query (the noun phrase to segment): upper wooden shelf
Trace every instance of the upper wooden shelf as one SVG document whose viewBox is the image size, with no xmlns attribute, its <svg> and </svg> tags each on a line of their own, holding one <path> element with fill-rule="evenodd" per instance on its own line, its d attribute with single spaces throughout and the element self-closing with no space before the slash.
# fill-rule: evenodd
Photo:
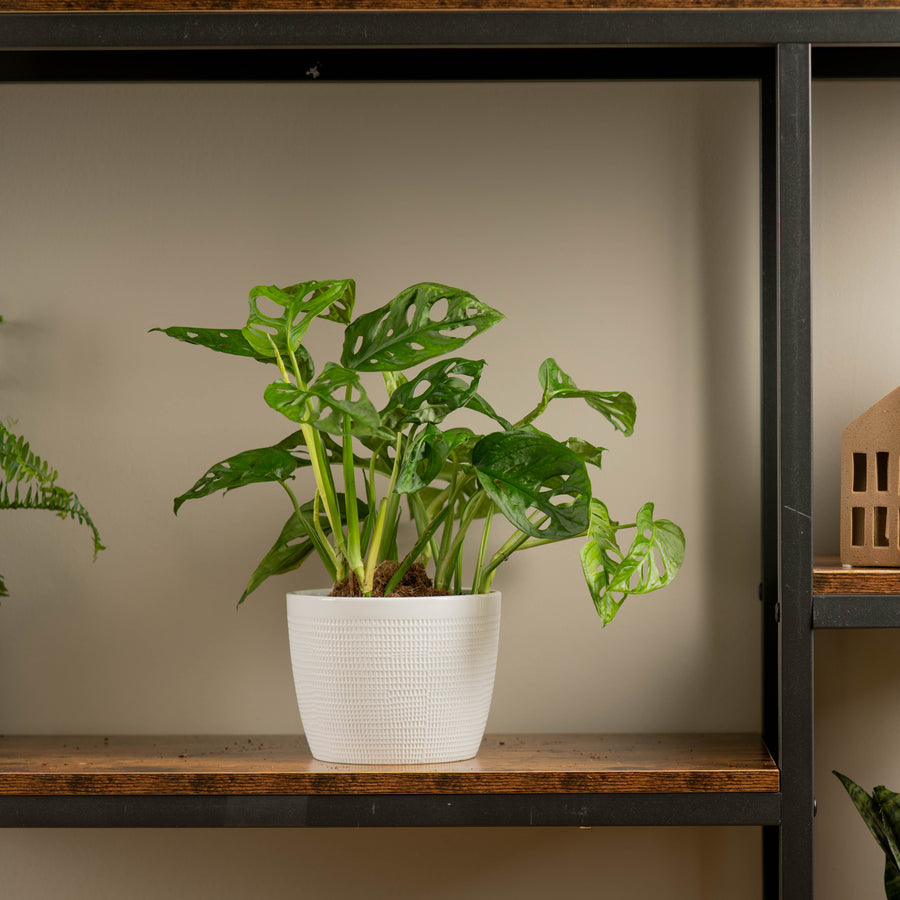
<svg viewBox="0 0 900 900">
<path fill-rule="evenodd" d="M 819 595 L 833 594 L 842 595 L 859 595 L 900 594 L 900 569 L 894 568 L 842 567 L 837 557 L 816 559 L 813 574 L 813 593 Z"/>
<path fill-rule="evenodd" d="M 486 11 L 523 10 L 654 10 L 739 9 L 743 10 L 890 9 L 900 8 L 900 0 L 8 0 L 0 9 L 0 13 L 147 12 L 159 13 L 337 11 L 355 11 L 378 12 L 432 10 L 443 11 L 474 10 Z"/>
<path fill-rule="evenodd" d="M 311 758 L 305 739 L 299 736 L 228 736 L 86 737 L 0 736 L 0 795 L 201 795 L 512 794 L 778 792 L 779 772 L 758 735 L 732 734 L 625 734 L 621 735 L 514 735 L 486 737 L 478 757 L 468 761 L 428 766 L 352 766 L 324 763 Z"/>
</svg>

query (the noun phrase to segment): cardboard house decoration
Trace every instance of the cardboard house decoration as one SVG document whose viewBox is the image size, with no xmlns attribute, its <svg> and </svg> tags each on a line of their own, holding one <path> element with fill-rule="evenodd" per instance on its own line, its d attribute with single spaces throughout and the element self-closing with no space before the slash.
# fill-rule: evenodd
<svg viewBox="0 0 900 900">
<path fill-rule="evenodd" d="M 900 386 L 848 425 L 842 433 L 841 462 L 841 530 L 840 550 L 841 563 L 846 566 L 879 566 L 900 567 Z"/>
</svg>

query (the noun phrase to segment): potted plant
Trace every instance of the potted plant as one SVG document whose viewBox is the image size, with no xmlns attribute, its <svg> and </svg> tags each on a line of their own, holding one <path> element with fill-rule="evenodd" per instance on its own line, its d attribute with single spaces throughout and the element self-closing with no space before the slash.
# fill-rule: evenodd
<svg viewBox="0 0 900 900">
<path fill-rule="evenodd" d="M 94 560 L 103 548 L 99 534 L 88 512 L 74 493 L 66 490 L 57 484 L 58 472 L 31 450 L 29 444 L 22 436 L 13 433 L 14 422 L 9 421 L 5 424 L 0 421 L 0 509 L 39 509 L 54 512 L 61 518 L 75 520 L 89 528 L 92 534 Z M 8 590 L 2 575 L 0 575 L 0 597 L 8 596 Z"/>
<path fill-rule="evenodd" d="M 296 427 L 275 445 L 245 451 L 213 465 L 190 489 L 175 499 L 175 513 L 187 501 L 261 481 L 279 484 L 290 511 L 278 537 L 250 577 L 239 604 L 270 576 L 294 570 L 316 552 L 334 585 L 329 590 L 288 594 L 289 627 L 301 717 L 315 757 L 338 762 L 429 762 L 475 755 L 487 720 L 496 656 L 500 597 L 491 587 L 498 568 L 515 552 L 575 537 L 585 538 L 580 557 L 588 588 L 604 625 L 611 621 L 628 595 L 654 591 L 670 583 L 683 561 L 684 536 L 677 524 L 653 517 L 653 503 L 643 504 L 632 523 L 619 525 L 592 491 L 588 467 L 600 467 L 602 449 L 578 437 L 559 442 L 533 424 L 552 401 L 577 398 L 627 436 L 634 428 L 636 408 L 629 393 L 583 390 L 550 358 L 538 368 L 540 391 L 535 407 L 514 422 L 498 414 L 478 390 L 485 361 L 455 355 L 462 346 L 504 317 L 465 290 L 434 283 L 413 284 L 383 306 L 354 318 L 355 284 L 351 279 L 252 288 L 246 325 L 239 329 L 172 327 L 157 330 L 179 340 L 276 366 L 280 375 L 265 388 L 264 401 Z M 343 327 L 342 357 L 317 370 L 304 338 L 315 319 Z M 316 489 L 304 503 L 290 483 L 303 467 L 311 470 Z M 415 527 L 415 538 L 403 547 L 397 536 L 403 505 Z M 448 425 L 451 415 L 465 410 L 485 423 L 484 429 Z M 376 407 L 363 378 L 381 381 L 387 399 Z M 356 706 L 357 723 L 322 724 Z M 448 699 L 451 684 L 477 707 L 473 712 L 459 698 Z M 509 525 L 498 539 L 491 528 L 498 516 Z M 622 550 L 617 535 L 627 528 L 635 534 Z M 409 748 L 392 732 L 413 732 Z M 463 556 L 465 543 L 472 542 L 474 562 Z M 388 694 L 378 694 L 374 685 L 383 676 Z M 423 643 L 404 655 L 416 635 Z M 438 698 L 451 709 L 433 709 Z"/>
<path fill-rule="evenodd" d="M 893 792 L 882 786 L 876 786 L 871 795 L 846 776 L 834 771 L 835 776 L 840 780 L 870 831 L 885 855 L 884 885 L 887 900 L 900 900 L 900 794 Z"/>
</svg>

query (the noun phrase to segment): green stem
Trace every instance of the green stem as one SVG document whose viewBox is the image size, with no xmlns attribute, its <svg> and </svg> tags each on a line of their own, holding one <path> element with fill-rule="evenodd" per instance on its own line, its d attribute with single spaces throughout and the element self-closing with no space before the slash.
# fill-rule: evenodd
<svg viewBox="0 0 900 900">
<path fill-rule="evenodd" d="M 450 511 L 452 507 L 448 505 L 443 508 L 440 513 L 427 527 L 420 535 L 415 545 L 404 558 L 385 588 L 385 596 L 390 595 L 396 588 L 412 564 L 421 554 L 423 549 L 433 538 L 435 532 Z"/>
<path fill-rule="evenodd" d="M 338 573 L 342 567 L 340 561 L 322 529 L 319 521 L 318 492 L 315 496 L 312 525 L 302 515 L 296 496 L 285 481 L 279 481 L 291 500 L 296 516 L 314 545 L 333 582 L 340 580 Z"/>
<path fill-rule="evenodd" d="M 360 582 L 364 579 L 364 569 L 360 546 L 360 530 L 357 503 L 357 497 L 355 479 L 356 477 L 351 432 L 351 420 L 349 414 L 345 414 L 343 420 L 343 468 L 345 492 L 345 502 L 347 526 L 347 553 L 349 567 Z M 349 400 L 350 389 L 348 385 L 347 391 Z"/>
<path fill-rule="evenodd" d="M 379 506 L 378 514 L 371 542 L 367 552 L 363 590 L 364 596 L 371 596 L 374 583 L 374 572 L 377 565 L 380 560 L 385 527 L 390 509 L 393 508 L 395 516 L 399 499 L 394 490 L 399 473 L 402 442 L 402 434 L 398 434 L 395 449 L 395 456 L 387 492 Z M 388 501 L 396 497 L 396 503 L 392 504 Z"/>
<path fill-rule="evenodd" d="M 482 536 L 477 560 L 473 578 L 473 590 L 477 592 L 477 587 L 481 581 L 484 568 L 488 545 L 495 508 L 493 501 L 489 501 L 485 522 L 482 532 Z"/>
</svg>

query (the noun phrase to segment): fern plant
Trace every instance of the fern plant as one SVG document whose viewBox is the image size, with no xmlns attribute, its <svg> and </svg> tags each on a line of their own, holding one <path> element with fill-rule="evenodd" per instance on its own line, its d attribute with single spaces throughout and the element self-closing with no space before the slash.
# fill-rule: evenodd
<svg viewBox="0 0 900 900">
<path fill-rule="evenodd" d="M 0 509 L 39 509 L 53 512 L 63 519 L 72 519 L 89 528 L 92 534 L 94 559 L 103 548 L 99 533 L 88 512 L 75 493 L 69 491 L 56 484 L 58 472 L 31 450 L 28 441 L 11 431 L 12 421 L 6 424 L 0 423 Z M 0 597 L 8 596 L 8 591 L 2 574 L 0 574 Z"/>
</svg>

